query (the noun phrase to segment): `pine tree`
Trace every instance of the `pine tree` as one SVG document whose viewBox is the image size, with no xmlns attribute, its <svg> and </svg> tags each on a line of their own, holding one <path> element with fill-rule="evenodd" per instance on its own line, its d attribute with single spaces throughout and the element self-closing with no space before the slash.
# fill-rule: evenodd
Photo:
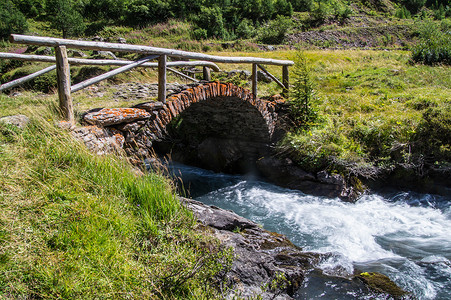
<svg viewBox="0 0 451 300">
<path fill-rule="evenodd" d="M 294 69 L 293 68 L 294 80 L 294 84 L 290 100 L 292 106 L 293 116 L 296 123 L 304 129 L 307 129 L 310 125 L 317 120 L 317 113 L 312 106 L 312 102 L 314 98 L 314 84 L 311 75 L 310 69 L 308 65 L 307 60 L 303 52 L 299 51 L 296 55 Z"/>
</svg>

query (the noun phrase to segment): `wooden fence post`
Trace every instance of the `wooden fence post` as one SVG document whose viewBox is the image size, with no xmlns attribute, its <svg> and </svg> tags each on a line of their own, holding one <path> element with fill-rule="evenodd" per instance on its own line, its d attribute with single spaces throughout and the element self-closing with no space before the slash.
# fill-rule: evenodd
<svg viewBox="0 0 451 300">
<path fill-rule="evenodd" d="M 64 45 L 55 47 L 57 71 L 57 83 L 59 99 L 60 108 L 63 118 L 67 121 L 74 125 L 74 117 L 72 100 L 71 93 L 70 70 L 67 54 L 66 48 Z"/>
<path fill-rule="evenodd" d="M 257 78 L 258 80 L 257 71 L 257 63 L 253 63 L 252 66 L 252 93 L 253 93 L 256 98 L 257 96 Z"/>
<path fill-rule="evenodd" d="M 211 81 L 211 71 L 209 67 L 203 66 L 203 80 L 207 81 Z"/>
<path fill-rule="evenodd" d="M 161 103 L 166 103 L 166 80 L 167 56 L 165 55 L 160 55 L 159 59 L 158 60 L 158 101 L 163 102 Z"/>
<path fill-rule="evenodd" d="M 288 66 L 284 66 L 286 65 L 282 66 L 282 82 L 284 86 L 283 90 L 282 95 L 284 98 L 288 98 L 289 96 L 289 75 Z"/>
</svg>

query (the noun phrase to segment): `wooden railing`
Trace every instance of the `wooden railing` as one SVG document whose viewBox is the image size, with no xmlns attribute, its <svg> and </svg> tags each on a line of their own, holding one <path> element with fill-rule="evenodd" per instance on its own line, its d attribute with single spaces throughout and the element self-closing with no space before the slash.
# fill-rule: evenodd
<svg viewBox="0 0 451 300">
<path fill-rule="evenodd" d="M 197 80 L 171 68 L 181 66 L 203 66 L 204 80 L 210 80 L 210 68 L 217 72 L 221 69 L 214 63 L 229 63 L 252 64 L 252 92 L 257 97 L 257 68 L 259 68 L 283 88 L 283 93 L 287 96 L 289 85 L 288 67 L 295 64 L 291 61 L 249 57 L 228 57 L 211 55 L 200 53 L 138 45 L 74 40 L 12 34 L 9 41 L 15 43 L 51 47 L 55 48 L 55 57 L 35 55 L 27 55 L 7 53 L 0 53 L 0 58 L 47 62 L 56 62 L 56 66 L 52 66 L 23 78 L 1 85 L 0 91 L 10 88 L 57 68 L 57 82 L 60 106 L 64 118 L 70 122 L 74 122 L 71 93 L 78 91 L 86 87 L 136 67 L 158 67 L 158 100 L 165 103 L 166 99 L 166 74 L 168 70 L 191 80 Z M 146 57 L 135 61 L 67 58 L 67 48 L 102 51 L 103 50 L 118 52 L 128 52 L 146 55 Z M 121 67 L 114 70 L 71 86 L 69 68 L 69 64 L 96 65 L 113 65 Z M 262 65 L 277 65 L 282 67 L 282 82 L 269 72 Z M 194 59 L 198 61 L 167 61 L 168 56 L 183 59 Z M 148 62 L 155 59 L 159 62 Z"/>
</svg>

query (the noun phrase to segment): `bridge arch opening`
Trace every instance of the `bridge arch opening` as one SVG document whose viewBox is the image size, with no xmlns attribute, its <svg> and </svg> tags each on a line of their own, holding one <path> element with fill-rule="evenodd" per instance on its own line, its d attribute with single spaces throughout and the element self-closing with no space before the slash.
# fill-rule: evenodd
<svg viewBox="0 0 451 300">
<path fill-rule="evenodd" d="M 258 159 L 268 153 L 273 131 L 273 116 L 268 109 L 266 102 L 259 99 L 255 99 L 247 93 L 239 95 L 233 95 L 227 94 L 208 97 L 200 101 L 189 103 L 166 125 L 164 137 L 159 141 L 154 143 L 154 148 L 161 154 L 170 153 L 173 160 L 219 172 L 236 173 L 246 173 L 255 171 L 255 164 Z"/>
</svg>

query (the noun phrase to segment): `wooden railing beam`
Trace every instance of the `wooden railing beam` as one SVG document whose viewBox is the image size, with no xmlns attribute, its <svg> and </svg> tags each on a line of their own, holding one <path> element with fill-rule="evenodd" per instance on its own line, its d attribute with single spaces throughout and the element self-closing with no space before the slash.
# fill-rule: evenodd
<svg viewBox="0 0 451 300">
<path fill-rule="evenodd" d="M 47 73 L 56 69 L 56 65 L 54 65 L 44 69 L 18 79 L 14 80 L 4 84 L 0 85 L 0 91 L 3 91 L 8 89 L 13 88 L 31 80 L 39 76 Z"/>
<path fill-rule="evenodd" d="M 106 60 L 88 59 L 72 58 L 68 58 L 69 63 L 72 65 L 98 65 L 121 66 L 128 65 L 134 61 L 120 60 Z M 29 61 L 46 62 L 55 63 L 56 61 L 55 56 L 29 55 L 10 53 L 0 53 L 0 59 L 12 59 L 25 61 Z M 167 67 L 179 67 L 202 66 L 208 67 L 219 73 L 221 70 L 215 63 L 206 61 L 172 61 L 167 63 Z M 146 62 L 138 67 L 149 67 L 154 68 L 158 67 L 158 63 L 154 62 Z"/>
<path fill-rule="evenodd" d="M 186 79 L 190 80 L 194 82 L 198 82 L 200 81 L 183 73 L 171 68 L 167 67 L 166 69 Z"/>
<path fill-rule="evenodd" d="M 284 86 L 282 82 L 268 71 L 267 70 L 267 69 L 262 66 L 263 65 L 257 64 L 260 69 L 266 74 L 281 87 L 284 88 Z"/>
<path fill-rule="evenodd" d="M 199 53 L 170 49 L 147 46 L 112 43 L 89 41 L 84 41 L 64 39 L 45 37 L 31 36 L 12 34 L 9 39 L 13 43 L 19 43 L 33 45 L 55 47 L 62 44 L 68 48 L 73 48 L 89 50 L 102 50 L 118 52 L 131 52 L 152 55 L 152 54 L 165 55 L 173 57 L 179 57 L 187 59 L 192 59 L 205 60 L 213 62 L 226 63 L 257 63 L 271 65 L 285 65 L 290 66 L 294 64 L 294 61 L 251 57 L 230 57 L 210 55 Z"/>
<path fill-rule="evenodd" d="M 136 61 L 125 66 L 120 67 L 111 71 L 79 83 L 73 86 L 71 90 L 72 92 L 76 92 L 82 89 L 99 82 L 105 80 L 136 67 L 143 64 L 148 61 L 156 58 L 159 56 L 153 55 L 155 56 L 150 56 Z"/>
</svg>

